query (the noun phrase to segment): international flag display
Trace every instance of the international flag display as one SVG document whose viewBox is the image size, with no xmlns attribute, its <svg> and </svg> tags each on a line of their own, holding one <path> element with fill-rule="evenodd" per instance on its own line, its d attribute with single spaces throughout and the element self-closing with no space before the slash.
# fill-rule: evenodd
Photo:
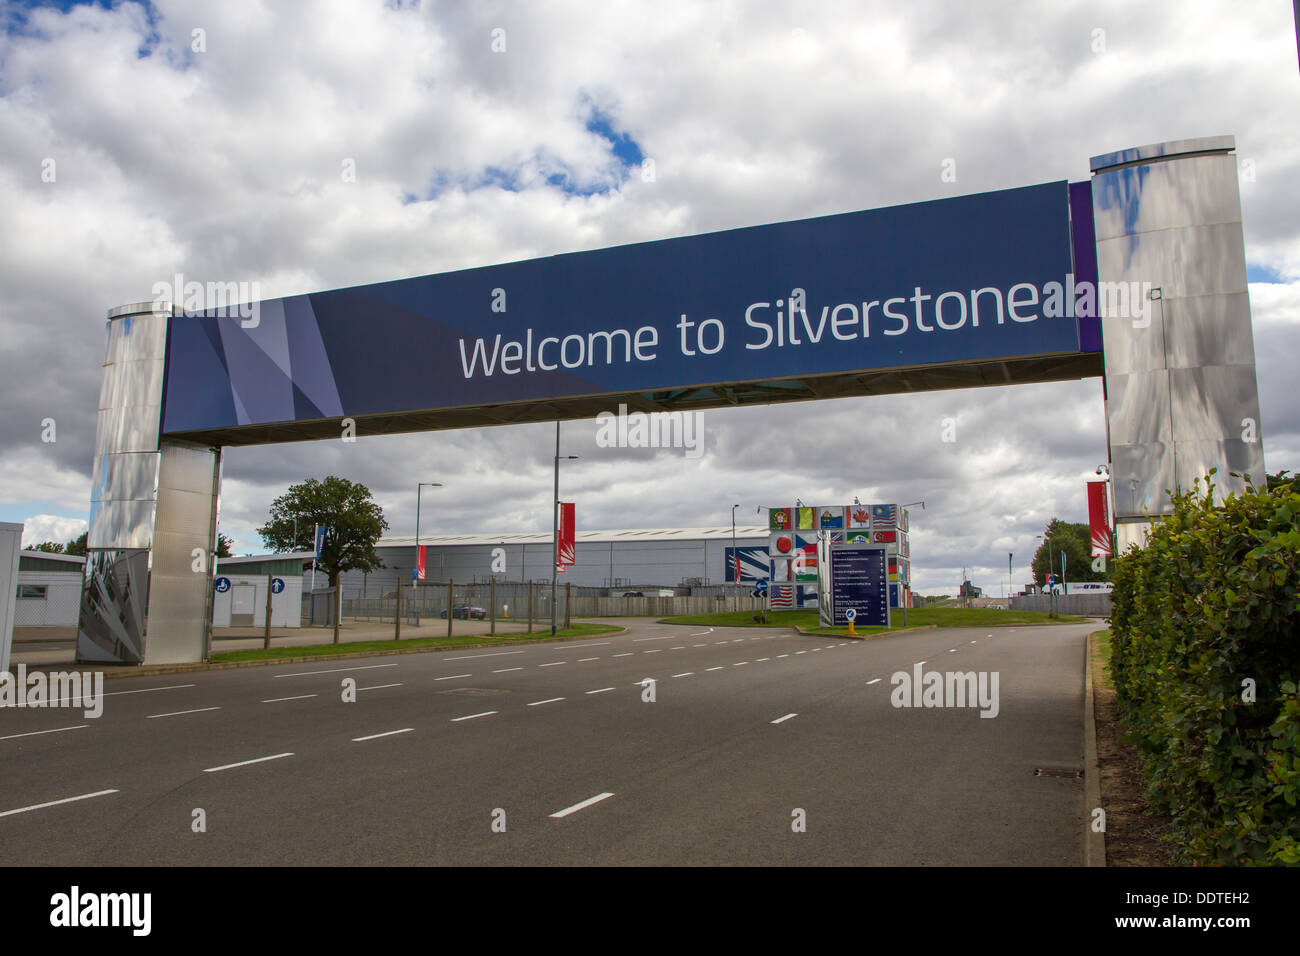
<svg viewBox="0 0 1300 956">
<path fill-rule="evenodd" d="M 845 525 L 845 506 L 821 506 L 816 509 L 819 529 L 843 529 Z"/>
<path fill-rule="evenodd" d="M 770 606 L 774 609 L 793 609 L 795 596 L 795 586 L 787 584 L 772 584 L 769 590 Z"/>
<path fill-rule="evenodd" d="M 849 523 L 848 525 L 850 529 L 862 529 L 869 528 L 871 524 L 871 514 L 867 507 L 859 505 L 854 505 L 849 508 Z"/>
<path fill-rule="evenodd" d="M 772 531 L 788 531 L 792 530 L 793 520 L 792 509 L 786 508 L 773 508 L 769 510 L 769 529 Z"/>
</svg>

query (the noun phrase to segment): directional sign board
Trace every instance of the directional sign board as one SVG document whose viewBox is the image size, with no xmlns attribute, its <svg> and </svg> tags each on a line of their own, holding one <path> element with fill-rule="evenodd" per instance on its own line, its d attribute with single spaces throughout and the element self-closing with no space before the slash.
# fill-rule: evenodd
<svg viewBox="0 0 1300 956">
<path fill-rule="evenodd" d="M 847 625 L 850 619 L 847 614 L 850 609 L 856 612 L 853 621 L 856 626 L 889 626 L 889 616 L 887 556 L 885 547 L 853 546 L 832 546 L 830 553 L 830 572 L 831 620 L 832 626 Z"/>
</svg>

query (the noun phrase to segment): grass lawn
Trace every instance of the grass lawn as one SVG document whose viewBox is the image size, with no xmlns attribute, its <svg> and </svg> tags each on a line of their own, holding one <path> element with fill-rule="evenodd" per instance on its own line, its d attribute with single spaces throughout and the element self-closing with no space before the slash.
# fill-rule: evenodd
<svg viewBox="0 0 1300 956">
<path fill-rule="evenodd" d="M 530 634 L 467 635 L 456 637 L 421 638 L 405 640 L 384 640 L 301 646 L 287 646 L 219 653 L 211 655 L 211 662 L 232 662 L 320 656 L 325 657 L 342 653 L 368 652 L 428 648 L 529 643 L 553 639 L 548 629 Z M 618 626 L 580 623 L 557 631 L 556 638 L 576 638 L 617 632 L 624 629 Z"/>
<path fill-rule="evenodd" d="M 907 609 L 907 627 L 930 626 L 949 627 L 1022 625 L 1084 622 L 1086 618 L 1060 614 L 1054 619 L 1045 612 L 1036 612 L 979 608 L 928 607 Z M 748 611 L 671 617 L 660 619 L 665 623 L 711 626 L 766 626 L 793 627 L 820 634 L 847 635 L 847 627 L 820 628 L 817 610 L 792 610 L 768 612 L 766 625 L 753 619 L 753 612 Z M 857 627 L 856 632 L 861 636 L 903 629 L 903 615 L 901 611 L 891 611 L 891 625 L 888 629 L 881 627 Z"/>
</svg>

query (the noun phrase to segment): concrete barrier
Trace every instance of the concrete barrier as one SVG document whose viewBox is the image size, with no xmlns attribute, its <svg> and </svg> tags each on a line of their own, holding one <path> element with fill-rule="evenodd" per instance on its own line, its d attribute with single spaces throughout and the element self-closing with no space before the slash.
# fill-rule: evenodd
<svg viewBox="0 0 1300 956">
<path fill-rule="evenodd" d="M 591 597 L 574 594 L 571 599 L 572 605 L 571 613 L 573 617 L 626 616 L 647 616 L 661 617 L 729 612 L 737 607 L 731 596 L 726 596 L 721 600 L 716 596 L 633 597 Z M 753 612 L 765 606 L 763 600 L 748 594 L 739 598 L 739 610 Z"/>
</svg>

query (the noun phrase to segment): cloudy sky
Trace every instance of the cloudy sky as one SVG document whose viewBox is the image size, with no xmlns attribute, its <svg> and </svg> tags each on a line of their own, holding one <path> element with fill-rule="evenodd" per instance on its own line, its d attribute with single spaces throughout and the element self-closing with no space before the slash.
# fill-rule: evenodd
<svg viewBox="0 0 1300 956">
<path fill-rule="evenodd" d="M 1267 468 L 1300 470 L 1300 407 L 1293 388 L 1300 332 L 1300 84 L 1291 2 L 1250 2 L 695 2 L 210 2 L 163 0 L 151 3 L 0 3 L 0 396 L 0 520 L 27 522 L 26 544 L 85 530 L 106 308 L 144 299 L 177 272 L 198 280 L 255 281 L 272 297 L 592 248 L 1087 176 L 1089 156 L 1151 142 L 1231 133 L 1243 165 L 1241 189 Z M 926 500 L 913 525 L 914 586 L 923 593 L 955 589 L 963 565 L 993 593 L 1001 593 L 1007 551 L 1015 552 L 1018 580 L 1049 517 L 1085 521 L 1084 481 L 1107 456 L 1100 380 L 705 412 L 705 453 L 597 448 L 595 422 L 565 424 L 562 498 L 576 500 L 583 529 L 719 525 L 768 503 Z M 422 531 L 548 529 L 554 428 L 545 424 L 230 449 L 225 457 L 220 529 L 252 552 L 270 500 L 302 477 L 340 474 L 370 486 L 396 534 L 413 534 L 417 480 L 445 484 L 425 498 Z M 957 419 L 956 442 L 940 441 L 944 417 Z M 43 419 L 56 420 L 56 441 L 42 441 Z"/>
</svg>

